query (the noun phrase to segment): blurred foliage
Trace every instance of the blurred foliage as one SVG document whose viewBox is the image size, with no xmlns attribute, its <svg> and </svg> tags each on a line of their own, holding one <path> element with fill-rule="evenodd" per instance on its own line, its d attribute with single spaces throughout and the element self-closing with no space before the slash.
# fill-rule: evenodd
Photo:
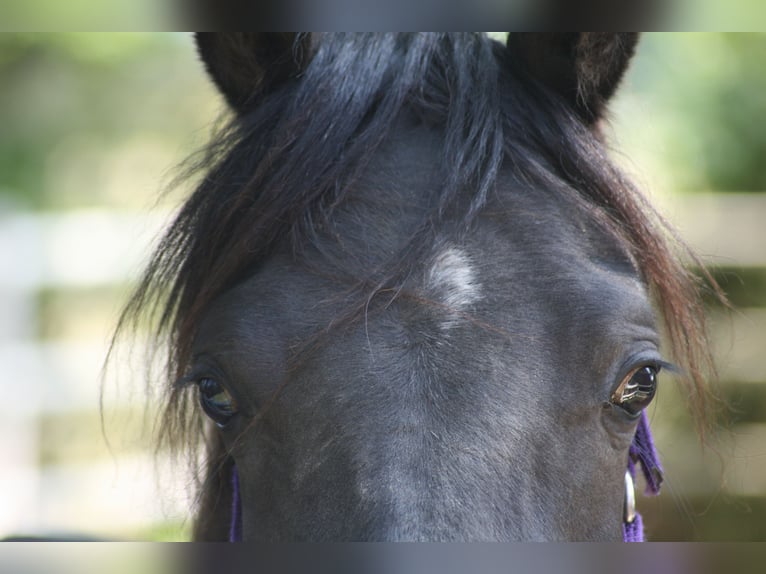
<svg viewBox="0 0 766 574">
<path fill-rule="evenodd" d="M 766 19 L 766 5 L 760 0 L 734 0 L 727 2 L 722 2 L 718 0 L 672 0 L 661 4 L 666 11 L 667 23 L 663 28 L 671 28 L 714 32 L 718 30 L 738 30 L 742 32 L 754 32 L 763 30 Z"/>
<path fill-rule="evenodd" d="M 102 204 L 145 208 L 157 194 L 161 182 L 178 159 L 205 140 L 204 133 L 219 104 L 195 60 L 188 34 L 83 34 L 61 33 L 57 34 L 0 34 L 0 111 L 3 128 L 0 132 L 0 196 L 27 207 L 52 209 Z M 766 131 L 758 119 L 766 117 L 766 74 L 761 72 L 766 56 L 766 34 L 647 34 L 616 111 L 627 135 L 642 133 L 647 139 L 639 151 L 653 172 L 661 173 L 668 186 L 676 190 L 754 191 L 766 189 Z"/>
<path fill-rule="evenodd" d="M 642 512 L 655 518 L 651 523 L 645 523 L 647 533 L 650 539 L 667 541 L 734 542 L 766 540 L 766 522 L 762 518 L 766 513 L 766 501 L 763 497 L 749 496 L 734 497 L 726 495 L 721 495 L 711 500 L 710 497 L 701 497 L 679 498 L 671 503 L 659 499 L 641 498 Z M 727 570 L 715 570 L 721 572 Z"/>
<path fill-rule="evenodd" d="M 34 333 L 37 340 L 84 340 L 103 336 L 105 324 L 108 330 L 116 321 L 120 302 L 127 300 L 133 288 L 133 284 L 122 284 L 118 285 L 100 286 L 84 288 L 44 288 L 37 291 L 35 304 L 38 311 Z"/>
<path fill-rule="evenodd" d="M 721 266 L 711 270 L 713 277 L 726 293 L 728 300 L 735 309 L 741 309 L 751 307 L 766 307 L 766 269 L 759 267 L 725 267 Z M 720 302 L 711 292 L 706 292 L 706 305 L 720 307 Z"/>
<path fill-rule="evenodd" d="M 766 130 L 763 126 L 766 119 L 766 74 L 763 69 L 766 58 L 766 33 L 651 33 L 644 35 L 639 55 L 629 76 L 623 114 L 627 132 L 634 132 L 649 129 L 654 145 L 644 154 L 656 156 L 649 161 L 663 171 L 673 190 L 756 191 L 766 190 Z"/>
<path fill-rule="evenodd" d="M 173 16 L 172 12 L 177 3 L 166 0 L 113 0 L 109 2 L 100 2 L 96 0 L 68 0 L 64 2 L 57 0 L 4 0 L 0 5 L 0 29 L 7 32 L 42 30 L 55 31 L 78 30 L 111 30 L 116 31 L 139 30 L 158 30 L 171 27 Z"/>
<path fill-rule="evenodd" d="M 151 451 L 153 447 L 152 426 L 156 413 L 150 413 L 145 408 L 124 406 L 112 408 L 102 413 L 96 410 L 72 410 L 48 413 L 38 419 L 38 429 L 40 440 L 40 448 L 38 454 L 38 467 L 92 463 L 101 460 L 110 461 L 116 449 L 122 457 Z M 103 423 L 104 433 L 108 432 L 113 442 L 106 443 L 104 434 L 94 433 L 94 429 L 99 429 Z"/>
<path fill-rule="evenodd" d="M 0 132 L 0 196 L 12 197 L 14 202 L 32 208 L 61 208 L 106 205 L 146 208 L 156 195 L 165 174 L 189 149 L 179 149 L 179 142 L 193 142 L 195 133 L 208 125 L 217 104 L 210 87 L 196 65 L 188 36 L 179 34 L 67 34 L 0 34 L 0 106 L 3 128 Z"/>
</svg>

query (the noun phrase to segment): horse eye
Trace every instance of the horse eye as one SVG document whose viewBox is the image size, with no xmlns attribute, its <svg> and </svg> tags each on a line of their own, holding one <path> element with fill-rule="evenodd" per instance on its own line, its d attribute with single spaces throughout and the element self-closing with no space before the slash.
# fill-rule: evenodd
<svg viewBox="0 0 766 574">
<path fill-rule="evenodd" d="M 200 405 L 205 413 L 209 417 L 220 427 L 224 427 L 237 413 L 237 407 L 236 403 L 228 391 L 219 383 L 215 380 L 210 378 L 203 378 L 198 383 Z"/>
<path fill-rule="evenodd" d="M 636 416 L 649 405 L 655 394 L 657 386 L 657 376 L 660 370 L 660 366 L 643 366 L 632 373 L 622 381 L 611 397 L 611 401 L 614 405 L 618 406 L 630 414 Z"/>
</svg>

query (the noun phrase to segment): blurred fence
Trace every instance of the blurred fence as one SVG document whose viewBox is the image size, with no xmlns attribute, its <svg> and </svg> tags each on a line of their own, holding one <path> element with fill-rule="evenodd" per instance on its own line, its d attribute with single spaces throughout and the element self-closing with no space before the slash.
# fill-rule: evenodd
<svg viewBox="0 0 766 574">
<path fill-rule="evenodd" d="M 3 367 L 0 389 L 4 402 L 0 426 L 0 450 L 3 454 L 3 471 L 0 476 L 0 536 L 18 532 L 41 534 L 69 532 L 117 538 L 167 534 L 172 538 L 187 513 L 184 507 L 186 489 L 182 472 L 156 472 L 152 451 L 141 373 L 132 374 L 126 365 L 113 364 L 104 380 L 103 411 L 105 426 L 102 430 L 100 406 L 101 372 L 121 302 L 149 253 L 151 242 L 160 230 L 166 214 L 119 213 L 105 209 L 51 213 L 6 213 L 0 217 L 0 302 L 0 363 Z M 44 307 L 54 305 L 67 306 L 66 313 L 43 313 Z M 158 488 L 158 476 L 178 478 Z M 45 316 L 55 316 L 54 324 L 45 325 Z"/>
<path fill-rule="evenodd" d="M 643 499 L 639 502 L 645 510 L 652 539 L 672 540 L 766 540 L 766 227 L 763 222 L 766 211 L 766 193 L 696 193 L 671 197 L 665 211 L 713 274 L 729 297 L 733 307 L 731 311 L 714 304 L 709 305 L 711 336 L 720 378 L 719 390 L 729 407 L 719 425 L 719 435 L 711 439 L 710 445 L 703 447 L 688 418 L 680 409 L 684 398 L 674 389 L 665 389 L 666 401 L 662 395 L 655 411 L 658 442 L 666 469 L 667 486 L 658 500 Z"/>
</svg>

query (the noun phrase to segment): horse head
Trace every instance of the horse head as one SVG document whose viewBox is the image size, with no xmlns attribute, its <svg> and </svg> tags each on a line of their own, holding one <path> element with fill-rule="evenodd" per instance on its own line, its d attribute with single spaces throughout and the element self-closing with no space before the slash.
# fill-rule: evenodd
<svg viewBox="0 0 766 574">
<path fill-rule="evenodd" d="M 227 539 L 233 512 L 248 540 L 619 540 L 625 515 L 625 471 L 637 426 L 656 391 L 658 371 L 670 362 L 660 347 L 660 324 L 666 323 L 672 358 L 686 369 L 691 397 L 702 400 L 700 306 L 693 281 L 682 266 L 662 219 L 607 157 L 600 125 L 637 44 L 634 33 L 510 34 L 506 44 L 476 34 L 241 34 L 198 34 L 200 58 L 233 112 L 231 122 L 211 144 L 200 182 L 159 247 L 133 306 L 140 307 L 159 290 L 165 298 L 159 327 L 171 336 L 169 414 L 191 444 L 195 428 L 204 435 L 206 460 L 195 527 L 197 539 Z"/>
</svg>

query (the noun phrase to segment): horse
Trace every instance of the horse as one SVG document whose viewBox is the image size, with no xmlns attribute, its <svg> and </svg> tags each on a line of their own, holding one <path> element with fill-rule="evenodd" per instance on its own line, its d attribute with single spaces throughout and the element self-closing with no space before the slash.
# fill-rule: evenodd
<svg viewBox="0 0 766 574">
<path fill-rule="evenodd" d="M 195 39 L 201 63 L 229 109 L 229 119 L 192 163 L 199 180 L 162 238 L 122 319 L 151 314 L 158 339 L 167 345 L 162 439 L 191 450 L 197 477 L 194 540 L 333 541 L 622 540 L 639 525 L 632 498 L 635 467 L 643 464 L 649 490 L 659 489 L 660 473 L 645 418 L 662 368 L 677 372 L 694 411 L 702 418 L 710 405 L 706 380 L 709 363 L 699 282 L 685 266 L 688 250 L 648 200 L 610 160 L 604 129 L 609 105 L 637 48 L 637 33 L 509 33 L 506 42 L 480 33 L 197 33 Z"/>
</svg>

